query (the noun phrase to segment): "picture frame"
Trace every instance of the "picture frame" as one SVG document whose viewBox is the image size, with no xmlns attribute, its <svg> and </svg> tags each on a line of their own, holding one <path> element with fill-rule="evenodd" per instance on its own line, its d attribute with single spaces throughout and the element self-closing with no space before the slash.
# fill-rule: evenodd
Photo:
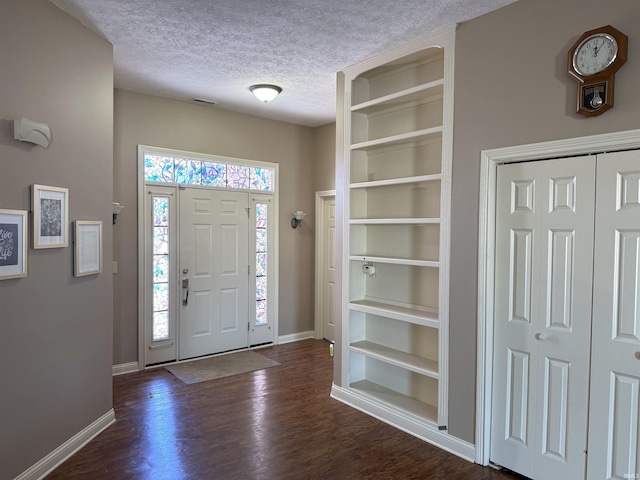
<svg viewBox="0 0 640 480">
<path fill-rule="evenodd" d="M 97 274 L 103 272 L 103 260 L 102 221 L 88 221 L 78 220 L 74 222 L 75 229 L 74 268 L 74 276 L 78 277 Z"/>
<path fill-rule="evenodd" d="M 33 249 L 56 248 L 68 247 L 69 224 L 68 215 L 69 199 L 69 190 L 66 188 L 38 185 L 34 184 L 32 190 L 33 230 Z"/>
<path fill-rule="evenodd" d="M 13 279 L 27 276 L 28 234 L 28 211 L 18 210 L 0 209 L 0 280 Z"/>
</svg>

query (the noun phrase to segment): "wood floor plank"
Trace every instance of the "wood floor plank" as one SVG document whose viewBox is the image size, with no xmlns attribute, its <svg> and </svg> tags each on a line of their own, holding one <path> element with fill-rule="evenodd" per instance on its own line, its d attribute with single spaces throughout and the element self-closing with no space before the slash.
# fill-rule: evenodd
<svg viewBox="0 0 640 480">
<path fill-rule="evenodd" d="M 114 377 L 114 407 L 117 419 L 115 423 L 48 476 L 49 480 L 101 479 L 116 480 L 126 479 L 181 480 L 237 479 L 250 480 L 348 479 L 513 480 L 521 477 L 470 463 L 411 436 L 330 398 L 333 367 L 327 341 L 306 340 L 299 342 L 261 349 L 259 353 L 282 363 L 277 367 L 187 386 L 162 368 Z"/>
</svg>

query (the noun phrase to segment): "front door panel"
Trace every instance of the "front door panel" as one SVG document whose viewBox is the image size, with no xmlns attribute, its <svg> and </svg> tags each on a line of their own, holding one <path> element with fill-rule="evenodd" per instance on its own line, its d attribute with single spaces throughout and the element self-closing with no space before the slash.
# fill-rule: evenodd
<svg viewBox="0 0 640 480">
<path fill-rule="evenodd" d="M 248 194 L 244 193 L 189 188 L 180 190 L 180 253 L 179 264 L 182 286 L 179 320 L 180 328 L 180 359 L 191 358 L 246 347 L 248 343 Z"/>
</svg>

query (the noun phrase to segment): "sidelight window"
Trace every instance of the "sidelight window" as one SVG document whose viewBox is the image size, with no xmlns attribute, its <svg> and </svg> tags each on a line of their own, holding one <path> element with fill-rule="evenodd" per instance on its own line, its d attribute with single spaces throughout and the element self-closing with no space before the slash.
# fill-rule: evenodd
<svg viewBox="0 0 640 480">
<path fill-rule="evenodd" d="M 256 295 L 256 307 L 255 326 L 265 325 L 268 323 L 267 312 L 267 297 L 268 253 L 268 204 L 264 203 L 258 203 L 255 205 L 256 213 Z"/>
<path fill-rule="evenodd" d="M 153 290 L 152 303 L 153 307 L 152 334 L 153 341 L 160 341 L 169 339 L 169 274 L 169 240 L 169 197 L 163 196 L 153 196 L 152 201 L 152 211 L 153 230 L 152 247 L 153 269 L 152 274 Z"/>
</svg>

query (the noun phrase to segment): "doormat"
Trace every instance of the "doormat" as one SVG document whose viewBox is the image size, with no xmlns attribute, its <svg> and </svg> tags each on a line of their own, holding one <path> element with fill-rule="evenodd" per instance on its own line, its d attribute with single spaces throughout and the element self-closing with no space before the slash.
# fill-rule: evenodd
<svg viewBox="0 0 640 480">
<path fill-rule="evenodd" d="M 188 385 L 235 375 L 270 368 L 281 364 L 253 351 L 241 351 L 239 352 L 165 366 L 164 368 L 183 382 Z"/>
</svg>

